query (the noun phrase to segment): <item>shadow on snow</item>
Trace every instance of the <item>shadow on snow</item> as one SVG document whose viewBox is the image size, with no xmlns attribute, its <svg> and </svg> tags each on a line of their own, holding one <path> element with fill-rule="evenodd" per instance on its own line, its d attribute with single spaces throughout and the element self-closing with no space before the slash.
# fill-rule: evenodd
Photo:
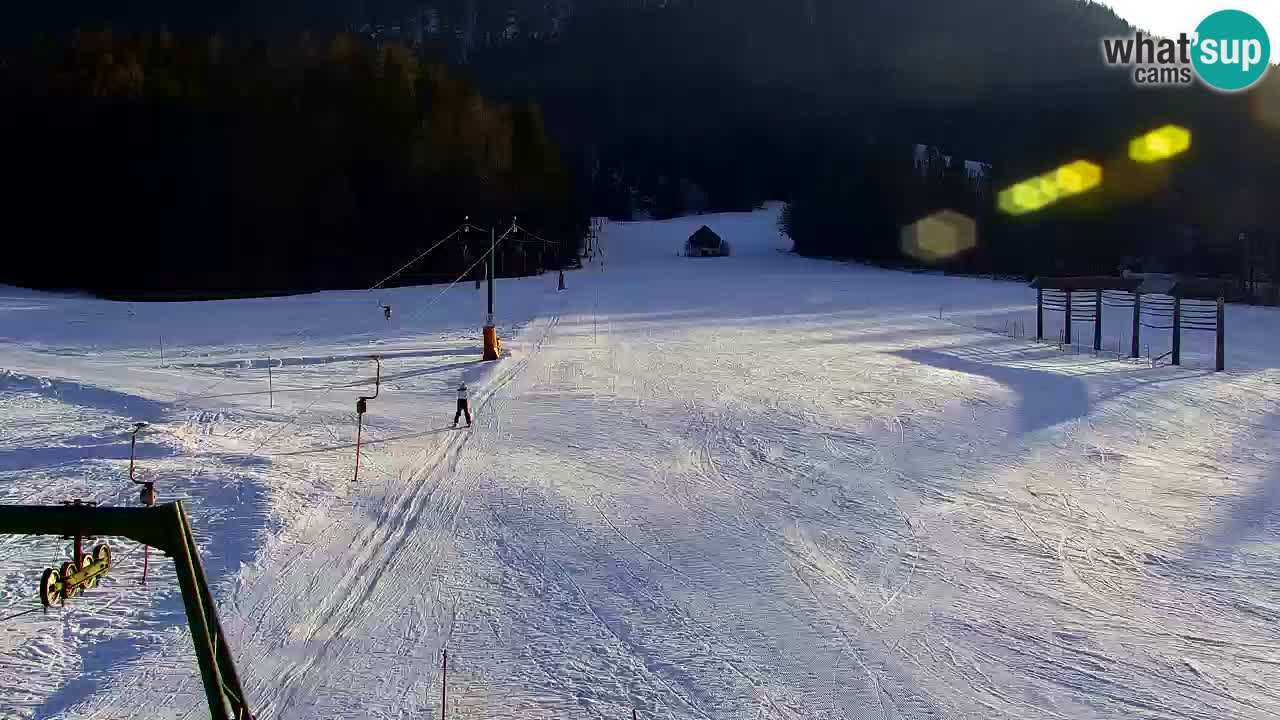
<svg viewBox="0 0 1280 720">
<path fill-rule="evenodd" d="M 1077 419 L 1086 415 L 1090 408 L 1089 394 L 1085 383 L 1079 378 L 1049 371 L 981 362 L 934 350 L 912 349 L 892 353 L 911 361 L 937 368 L 987 378 L 1007 387 L 1018 396 L 1016 416 L 1016 430 L 1021 434 L 1031 433 Z"/>
</svg>

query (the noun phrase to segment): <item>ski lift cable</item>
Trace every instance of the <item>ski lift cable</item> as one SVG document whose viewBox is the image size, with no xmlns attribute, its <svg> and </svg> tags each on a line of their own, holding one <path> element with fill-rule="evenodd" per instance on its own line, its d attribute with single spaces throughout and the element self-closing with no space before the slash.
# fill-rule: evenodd
<svg viewBox="0 0 1280 720">
<path fill-rule="evenodd" d="M 425 306 L 408 315 L 403 322 L 407 322 L 416 319 L 436 304 L 457 284 L 468 277 L 473 270 L 488 258 L 500 243 L 504 242 L 517 226 L 513 225 L 502 236 L 495 240 L 491 248 L 487 250 L 469 267 L 465 270 L 451 283 Z"/>
<path fill-rule="evenodd" d="M 312 397 L 307 405 L 280 426 L 250 452 L 250 457 L 256 456 L 269 444 L 277 439 L 282 432 L 296 425 L 298 421 L 310 413 L 311 409 L 321 400 L 327 397 L 336 390 L 348 388 L 339 386 L 324 388 L 322 394 Z M 436 243 L 423 253 L 373 287 L 370 291 L 378 288 L 460 233 L 469 228 L 480 230 L 469 223 L 463 223 L 459 227 Z M 310 332 L 305 330 L 290 336 L 291 343 L 283 347 L 273 347 L 268 355 L 278 354 L 294 348 L 311 338 Z M 235 376 L 229 374 L 195 395 L 186 397 L 187 402 L 202 400 L 219 386 Z M 216 460 L 208 458 L 194 469 L 199 473 L 211 468 Z M 352 383 L 353 387 L 367 382 Z M 450 287 L 457 284 L 456 280 Z"/>
<path fill-rule="evenodd" d="M 345 389 L 338 387 L 318 388 L 313 391 L 321 394 L 311 397 L 307 405 L 278 427 L 265 439 L 249 452 L 248 458 L 258 457 L 264 448 L 280 437 L 282 432 L 294 426 L 303 418 L 309 414 L 313 407 L 323 399 L 331 395 L 334 390 Z M 206 459 L 195 468 L 195 472 L 203 472 L 210 469 L 219 458 L 211 457 Z"/>
<path fill-rule="evenodd" d="M 560 245 L 559 241 L 549 240 L 529 231 L 528 229 L 522 226 L 516 225 L 516 228 L 530 237 L 535 241 L 544 242 L 549 244 Z M 526 242 L 525 240 L 520 242 Z"/>
<path fill-rule="evenodd" d="M 295 340 L 284 347 L 272 347 L 272 354 L 278 354 L 294 348 L 311 338 L 309 331 L 303 331 L 290 337 Z M 325 396 L 316 398 L 301 412 L 274 433 L 263 445 L 275 439 L 279 432 L 293 424 L 307 414 L 311 408 Z M 197 394 L 186 399 L 193 400 L 202 399 L 223 383 L 234 377 L 229 374 Z M 478 265 L 488 257 L 493 248 L 487 251 L 448 287 L 445 292 L 453 287 L 459 282 Z M 463 224 L 451 234 L 437 243 L 433 248 L 438 246 L 449 239 L 468 229 L 482 232 L 484 231 L 468 222 Z M 407 320 L 413 319 L 440 300 L 445 293 L 441 293 L 424 308 L 408 316 Z M 327 395 L 335 390 L 348 389 L 344 387 L 325 388 Z M 508 230 L 497 243 L 505 240 L 512 230 Z M 253 452 L 261 450 L 262 445 Z M 365 382 L 355 384 L 369 384 Z"/>
<path fill-rule="evenodd" d="M 0 623 L 8 622 L 9 621 L 43 609 L 42 607 L 36 606 L 34 608 L 1 618 L 0 619 Z"/>
<path fill-rule="evenodd" d="M 369 292 L 382 288 L 387 282 L 396 277 L 449 240 L 450 240 L 469 226 L 465 223 L 448 235 L 417 256 L 400 268 L 370 288 Z"/>
<path fill-rule="evenodd" d="M 295 348 L 312 338 L 314 327 L 293 333 L 285 338 L 286 344 L 269 348 L 273 354 L 282 353 Z M 421 255 L 373 287 L 369 291 L 377 289 L 383 284 L 396 276 L 430 252 L 468 228 L 475 228 L 469 222 L 465 222 L 450 234 L 443 238 Z M 206 395 L 228 378 L 224 378 L 210 387 L 202 391 L 199 395 Z"/>
<path fill-rule="evenodd" d="M 429 303 L 424 307 L 409 315 L 407 319 L 413 319 L 425 312 L 443 298 L 446 293 L 464 279 L 482 262 L 486 260 L 497 244 L 504 241 L 514 229 L 514 226 L 500 238 L 494 242 L 493 246 Z M 334 391 L 342 388 L 333 387 L 325 389 L 321 395 L 312 399 L 310 403 L 292 418 L 281 426 L 253 450 L 251 456 L 256 455 L 267 445 L 272 442 L 284 431 L 310 412 L 311 408 Z"/>
<path fill-rule="evenodd" d="M 296 347 L 304 341 L 311 339 L 312 328 L 292 334 L 288 339 L 297 339 L 282 347 L 271 348 L 273 353 L 281 353 Z M 430 252 L 469 227 L 471 223 L 465 222 L 447 236 L 435 244 L 426 252 Z M 377 285 L 370 289 L 370 291 L 377 288 L 388 280 L 396 276 L 427 253 L 424 253 L 404 267 L 397 271 Z M 201 394 L 208 394 L 207 390 Z"/>
<path fill-rule="evenodd" d="M 369 290 L 372 291 L 397 275 L 448 240 L 468 229 L 481 230 L 468 222 L 465 222 L 447 236 L 439 241 L 428 250 Z M 269 354 L 281 354 L 297 347 L 312 338 L 313 329 L 309 328 L 286 337 L 287 344 L 283 346 L 272 346 Z M 187 396 L 186 400 L 194 400 L 206 397 L 228 380 L 233 379 L 233 375 L 227 375 L 202 390 L 194 396 Z"/>
<path fill-rule="evenodd" d="M 286 430 L 296 425 L 299 420 L 308 415 L 313 407 L 336 390 L 349 388 L 341 387 L 331 387 L 322 389 L 317 388 L 322 394 L 312 397 L 306 406 L 279 427 L 251 452 L 250 457 L 255 456 L 276 439 Z M 484 262 L 500 243 L 506 240 L 517 229 L 513 222 L 512 227 L 494 242 L 492 246 L 481 255 L 479 259 L 464 271 L 457 278 L 426 305 L 408 316 L 405 320 L 413 320 L 439 302 L 447 292 L 468 276 L 480 263 Z M 469 229 L 483 233 L 482 229 L 465 222 L 455 231 L 432 247 L 432 250 L 459 233 Z M 191 399 L 199 399 L 232 377 L 228 375 Z M 279 353 L 297 346 L 300 342 L 309 338 L 309 334 L 303 333 L 299 341 L 283 348 L 274 348 L 272 353 Z M 201 469 L 208 469 L 214 460 L 210 459 L 201 465 Z M 420 255 L 414 262 L 423 257 Z M 293 432 L 298 431 L 295 426 Z"/>
<path fill-rule="evenodd" d="M 318 403 L 321 397 L 313 398 L 310 403 L 292 418 L 281 426 L 256 447 L 252 451 L 249 456 L 253 457 L 265 447 L 279 436 L 282 431 L 293 425 L 300 419 L 309 412 L 314 405 Z M 325 397 L 329 394 L 325 392 Z"/>
</svg>

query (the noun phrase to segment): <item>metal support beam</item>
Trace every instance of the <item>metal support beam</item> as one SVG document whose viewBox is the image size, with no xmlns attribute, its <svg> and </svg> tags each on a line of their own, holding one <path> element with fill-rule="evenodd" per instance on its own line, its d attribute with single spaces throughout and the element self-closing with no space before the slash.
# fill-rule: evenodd
<svg viewBox="0 0 1280 720">
<path fill-rule="evenodd" d="M 1140 356 L 1140 343 L 1141 321 L 1142 297 L 1141 293 L 1135 292 L 1134 297 L 1132 328 L 1131 359 L 1138 359 Z"/>
<path fill-rule="evenodd" d="M 113 536 L 122 537 L 157 548 L 171 555 L 181 547 L 181 537 L 171 532 L 168 518 L 162 518 L 162 509 L 174 507 L 169 505 L 146 508 L 79 506 L 24 506 L 0 505 L 0 534 L 74 536 L 78 534 L 86 536 Z"/>
<path fill-rule="evenodd" d="M 1172 326 L 1172 364 L 1176 366 L 1181 365 L 1181 296 L 1175 296 L 1174 301 L 1174 310 Z"/>
<path fill-rule="evenodd" d="M 1101 352 L 1102 346 L 1103 324 L 1103 294 L 1102 290 L 1097 290 L 1095 298 L 1095 317 L 1094 340 L 1094 352 Z"/>
<path fill-rule="evenodd" d="M 169 504 L 138 508 L 79 506 L 0 506 L 0 534 L 75 536 L 110 536 L 123 537 L 158 549 L 173 558 L 212 720 L 249 720 L 252 716 L 217 616 L 216 608 L 181 501 Z"/>
<path fill-rule="evenodd" d="M 1216 344 L 1216 371 L 1221 372 L 1225 370 L 1225 297 L 1219 297 L 1217 303 Z"/>
<path fill-rule="evenodd" d="M 494 281 L 496 273 L 496 231 L 491 228 L 491 248 L 488 260 L 487 284 L 488 290 L 487 319 L 487 327 L 494 327 L 494 298 L 495 290 Z"/>
<path fill-rule="evenodd" d="M 216 613 L 216 608 L 203 585 L 203 573 L 197 574 L 193 569 L 199 565 L 198 557 L 193 555 L 194 547 L 186 543 L 187 533 L 185 525 L 180 519 L 178 531 L 183 540 L 180 550 L 172 554 L 182 595 L 203 684 L 213 720 L 228 720 L 235 717 L 231 712 L 222 689 L 223 679 L 218 666 L 214 644 L 220 639 L 220 633 L 212 631 L 216 624 L 210 621 L 210 613 Z"/>
<path fill-rule="evenodd" d="M 483 353 L 482 357 L 484 361 L 494 361 L 499 359 L 501 352 L 500 342 L 497 335 L 495 321 L 495 302 L 496 250 L 496 230 L 491 227 L 491 246 L 488 259 L 488 303 L 486 323 L 483 329 Z"/>
<path fill-rule="evenodd" d="M 1065 345 L 1072 346 L 1073 318 L 1072 299 L 1073 291 L 1069 289 L 1064 291 L 1066 299 L 1065 304 Z"/>
<path fill-rule="evenodd" d="M 1043 341 L 1044 333 L 1044 322 L 1043 289 L 1037 287 L 1037 341 Z"/>
</svg>

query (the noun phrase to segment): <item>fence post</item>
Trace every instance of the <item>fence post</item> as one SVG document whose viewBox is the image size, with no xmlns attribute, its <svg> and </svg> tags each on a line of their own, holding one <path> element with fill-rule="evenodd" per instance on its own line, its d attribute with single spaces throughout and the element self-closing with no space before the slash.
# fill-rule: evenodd
<svg viewBox="0 0 1280 720">
<path fill-rule="evenodd" d="M 1135 291 L 1134 296 L 1133 325 L 1133 331 L 1131 351 L 1131 358 L 1136 359 L 1140 358 L 1140 339 L 1141 317 L 1141 293 Z"/>
<path fill-rule="evenodd" d="M 441 701 L 441 720 L 445 719 L 446 713 L 446 698 L 447 676 L 447 649 L 442 649 L 442 672 Z"/>
<path fill-rule="evenodd" d="M 1043 311 L 1043 289 L 1038 287 L 1037 292 L 1037 341 L 1043 341 L 1044 334 Z"/>
<path fill-rule="evenodd" d="M 1180 365 L 1181 353 L 1181 296 L 1175 296 L 1174 301 L 1173 329 L 1172 346 L 1172 364 L 1176 366 Z"/>
<path fill-rule="evenodd" d="M 267 358 L 268 362 L 269 388 L 269 407 L 273 408 L 274 405 L 273 400 L 273 377 L 272 360 L 269 354 Z"/>
<path fill-rule="evenodd" d="M 1094 348 L 1095 352 L 1101 352 L 1102 348 L 1103 318 L 1103 294 L 1102 290 L 1097 290 L 1095 298 L 1095 318 L 1094 341 Z"/>
<path fill-rule="evenodd" d="M 1216 338 L 1216 371 L 1222 372 L 1225 368 L 1225 298 L 1221 296 L 1218 298 L 1217 311 Z"/>
<path fill-rule="evenodd" d="M 1065 300 L 1065 344 L 1072 345 L 1072 339 L 1073 321 L 1072 316 L 1073 312 L 1072 305 L 1072 299 L 1073 291 L 1069 289 L 1065 291 L 1066 302 Z"/>
</svg>

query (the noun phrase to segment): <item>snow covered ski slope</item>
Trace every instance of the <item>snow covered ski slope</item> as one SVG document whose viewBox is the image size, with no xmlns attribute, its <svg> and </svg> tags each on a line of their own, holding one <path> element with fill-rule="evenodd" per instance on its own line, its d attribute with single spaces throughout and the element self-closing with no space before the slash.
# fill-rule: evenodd
<svg viewBox="0 0 1280 720">
<path fill-rule="evenodd" d="M 992 331 L 1033 324 L 1034 292 L 1015 284 L 884 271 L 781 254 L 775 211 L 607 226 L 601 255 L 556 293 L 554 276 L 499 283 L 499 319 L 509 358 L 478 364 L 483 297 L 469 286 L 201 304 L 125 305 L 12 291 L 0 301 L 0 494 L 4 502 L 51 503 L 70 496 L 129 504 L 127 424 L 149 421 L 138 456 L 163 495 L 186 497 L 246 689 L 261 718 L 440 718 L 440 651 L 449 649 L 448 718 L 476 718 L 698 718 L 1264 718 L 1279 715 L 1280 532 L 1280 312 L 1230 307 L 1227 373 L 1210 373 L 1211 338 L 1192 338 L 1182 369 L 1065 352 Z M 202 718 L 203 700 L 172 571 L 157 562 L 143 588 L 138 550 L 121 541 L 110 581 L 58 611 L 0 622 L 0 717 Z M 0 617 L 32 608 L 38 571 L 68 554 L 64 541 L 0 537 Z M 368 393 L 373 351 L 384 355 L 382 395 L 370 404 L 360 482 L 352 483 L 355 396 Z M 705 222 L 734 246 L 732 258 L 677 258 L 685 238 Z M 458 380 L 471 385 L 475 428 L 449 432 Z M 388 326 L 377 304 L 396 306 Z"/>
</svg>

